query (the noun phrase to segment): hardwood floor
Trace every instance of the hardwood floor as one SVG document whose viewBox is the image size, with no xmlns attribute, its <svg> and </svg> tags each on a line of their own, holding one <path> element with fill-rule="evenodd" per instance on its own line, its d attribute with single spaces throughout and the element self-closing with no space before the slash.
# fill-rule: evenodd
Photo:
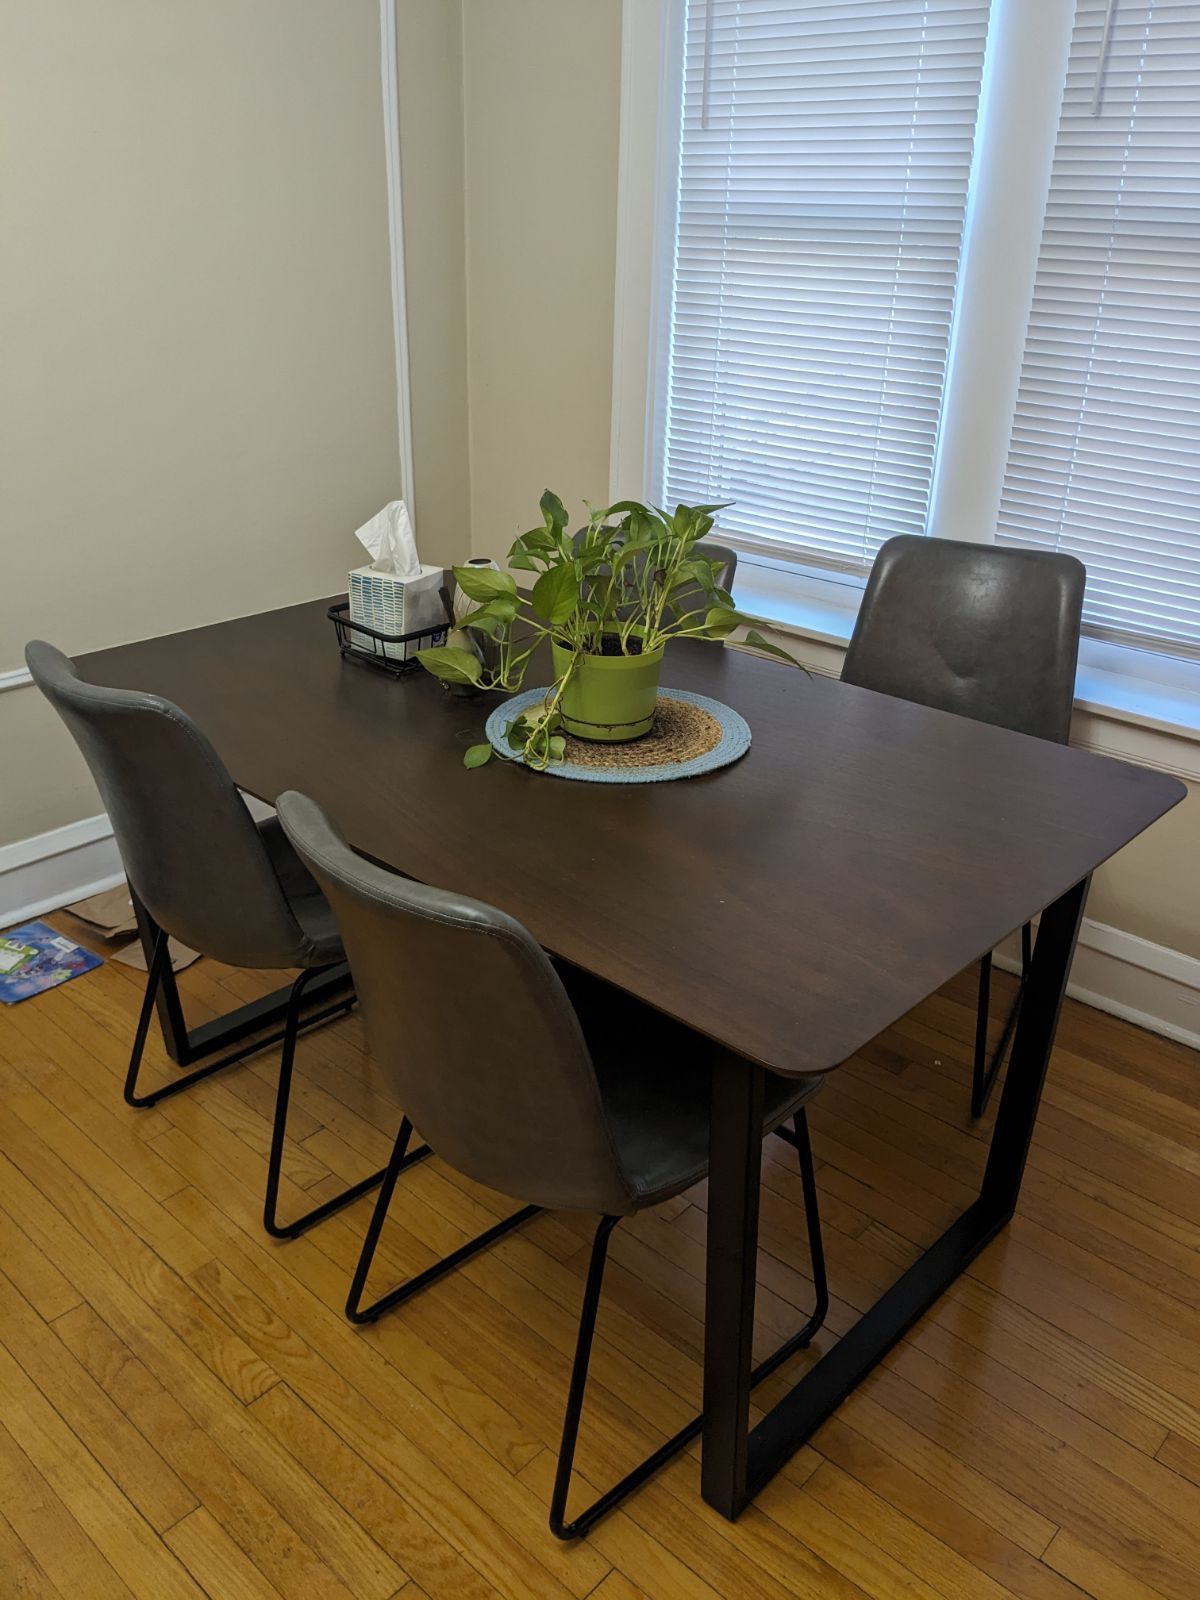
<svg viewBox="0 0 1200 1600">
<path fill-rule="evenodd" d="M 79 1600 L 319 1600 L 739 1597 L 823 1600 L 1196 1599 L 1200 1582 L 1200 1058 L 1185 1049 L 1068 1002 L 1017 1220 L 732 1527 L 700 1502 L 695 1449 L 575 1547 L 557 1545 L 544 1521 L 591 1219 L 547 1214 L 370 1330 L 354 1331 L 340 1314 L 368 1203 L 283 1246 L 261 1232 L 260 1210 L 276 1061 L 270 1052 L 146 1113 L 126 1110 L 119 1090 L 142 979 L 114 964 L 0 1015 L 0 1595 Z M 811 1108 L 834 1299 L 821 1350 L 939 1230 L 976 1183 L 987 1133 L 967 1119 L 973 974 L 966 974 L 879 1039 Z M 578 1459 L 587 1485 L 609 1482 L 697 1407 L 706 1197 L 702 1188 L 616 1231 Z M 302 1042 L 282 1204 L 299 1209 L 384 1161 L 397 1120 L 352 1016 Z M 432 1160 L 403 1176 L 381 1253 L 379 1279 L 415 1270 L 510 1208 Z M 811 1305 L 795 1154 L 774 1139 L 767 1150 L 758 1308 L 763 1354 Z M 281 981 L 201 962 L 180 978 L 192 1017 L 210 1015 Z M 807 1356 L 763 1386 L 773 1401 Z M 157 1041 L 148 1062 L 168 1070 Z"/>
</svg>

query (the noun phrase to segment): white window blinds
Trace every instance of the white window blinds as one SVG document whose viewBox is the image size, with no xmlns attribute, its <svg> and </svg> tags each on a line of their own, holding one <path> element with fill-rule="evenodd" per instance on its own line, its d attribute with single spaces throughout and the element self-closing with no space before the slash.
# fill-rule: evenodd
<svg viewBox="0 0 1200 1600">
<path fill-rule="evenodd" d="M 1079 0 L 1000 521 L 1000 540 L 1078 555 L 1089 569 L 1085 624 L 1092 633 L 1171 654 L 1200 653 L 1200 4 L 1156 0 Z"/>
<path fill-rule="evenodd" d="M 882 542 L 897 532 L 924 532 L 960 249 L 988 17 L 988 0 L 687 0 L 673 307 L 659 489 L 668 503 L 735 500 L 721 526 L 777 552 L 842 570 L 864 571 Z"/>
</svg>

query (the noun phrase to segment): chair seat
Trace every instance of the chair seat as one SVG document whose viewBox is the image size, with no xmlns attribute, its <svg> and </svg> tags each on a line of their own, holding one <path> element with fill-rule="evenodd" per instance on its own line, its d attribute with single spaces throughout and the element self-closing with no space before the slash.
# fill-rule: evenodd
<svg viewBox="0 0 1200 1600">
<path fill-rule="evenodd" d="M 277 818 L 271 817 L 258 822 L 257 826 L 276 876 L 293 915 L 311 946 L 310 959 L 304 964 L 313 966 L 344 960 L 344 951 L 333 913 L 325 897 L 287 838 Z"/>
<path fill-rule="evenodd" d="M 562 962 L 554 963 L 576 1010 L 590 1051 L 620 1161 L 640 1205 L 656 1204 L 691 1187 L 707 1173 L 710 1111 L 710 1072 L 696 1033 L 636 1001 L 621 990 Z M 819 1091 L 821 1078 L 791 1079 L 766 1072 L 763 1136 L 786 1122 Z"/>
</svg>

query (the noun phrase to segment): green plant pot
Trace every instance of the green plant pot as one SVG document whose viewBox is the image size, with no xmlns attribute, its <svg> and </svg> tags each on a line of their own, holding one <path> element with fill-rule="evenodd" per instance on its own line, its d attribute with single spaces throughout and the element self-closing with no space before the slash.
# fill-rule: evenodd
<svg viewBox="0 0 1200 1600">
<path fill-rule="evenodd" d="M 641 655 L 581 655 L 560 703 L 564 730 L 579 738 L 596 742 L 627 742 L 645 735 L 653 724 L 664 646 Z M 570 665 L 572 652 L 558 643 L 551 643 L 556 682 L 560 680 Z"/>
</svg>

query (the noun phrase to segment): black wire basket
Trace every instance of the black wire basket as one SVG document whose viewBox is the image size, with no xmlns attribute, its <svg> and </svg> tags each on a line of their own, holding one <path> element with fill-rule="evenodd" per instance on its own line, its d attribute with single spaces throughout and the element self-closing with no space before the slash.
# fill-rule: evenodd
<svg viewBox="0 0 1200 1600">
<path fill-rule="evenodd" d="M 415 654 L 420 649 L 445 644 L 451 623 L 447 620 L 420 630 L 403 634 L 385 633 L 361 622 L 350 620 L 349 600 L 331 605 L 327 614 L 334 625 L 340 652 L 343 657 L 359 661 L 399 677 L 420 665 Z"/>
</svg>

